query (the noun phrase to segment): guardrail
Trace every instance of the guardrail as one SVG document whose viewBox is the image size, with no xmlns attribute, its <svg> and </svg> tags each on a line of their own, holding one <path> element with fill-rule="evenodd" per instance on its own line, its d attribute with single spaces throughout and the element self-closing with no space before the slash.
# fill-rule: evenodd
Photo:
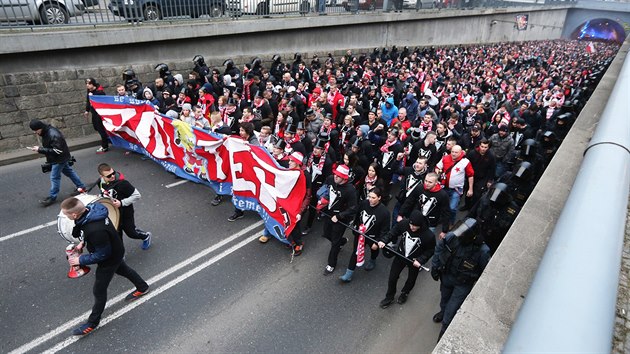
<svg viewBox="0 0 630 354">
<path fill-rule="evenodd" d="M 537 272 L 504 347 L 504 352 L 610 352 L 615 321 L 615 310 L 630 185 L 630 122 L 627 118 L 627 99 L 630 95 L 630 59 L 626 58 L 623 66 L 603 112 L 594 135 L 584 153 L 584 159 L 569 196 L 551 237 Z M 622 50 L 628 51 L 628 39 Z"/>
<path fill-rule="evenodd" d="M 489 8 L 524 5 L 528 6 L 537 5 L 569 3 L 546 0 L 513 0 L 509 1 L 489 0 L 0 0 L 0 29 L 18 27 L 45 26 L 92 25 L 119 23 L 128 23 L 135 24 L 146 21 L 169 23 L 173 20 L 181 20 L 229 18 L 235 19 L 244 16 L 264 17 L 277 16 L 312 16 L 332 14 L 384 11 L 416 11 L 424 9 L 464 9 L 485 7 Z"/>
</svg>

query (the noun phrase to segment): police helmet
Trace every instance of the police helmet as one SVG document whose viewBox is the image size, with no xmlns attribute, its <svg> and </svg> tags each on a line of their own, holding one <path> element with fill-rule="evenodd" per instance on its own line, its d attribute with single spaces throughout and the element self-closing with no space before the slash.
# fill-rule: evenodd
<svg viewBox="0 0 630 354">
<path fill-rule="evenodd" d="M 524 161 L 517 165 L 514 170 L 513 177 L 519 180 L 524 182 L 528 181 L 532 178 L 533 170 L 532 165 L 530 162 Z"/>
<path fill-rule="evenodd" d="M 201 66 L 205 65 L 205 60 L 203 56 L 201 55 L 195 55 L 192 61 L 196 65 Z"/>
<path fill-rule="evenodd" d="M 169 72 L 169 70 L 168 65 L 164 63 L 160 63 L 155 66 L 154 70 L 159 72 L 160 76 L 163 76 Z"/>
<path fill-rule="evenodd" d="M 127 82 L 127 81 L 135 78 L 136 76 L 136 75 L 133 69 L 127 69 L 123 71 L 122 76 L 123 81 Z"/>
<path fill-rule="evenodd" d="M 490 189 L 489 194 L 489 198 L 490 202 L 499 206 L 503 206 L 507 204 L 510 200 L 510 196 L 508 192 L 508 186 L 504 183 L 497 183 Z"/>
<path fill-rule="evenodd" d="M 251 64 L 252 68 L 257 68 L 261 66 L 262 65 L 262 61 L 259 57 L 255 57 L 252 61 Z"/>
<path fill-rule="evenodd" d="M 230 68 L 234 66 L 234 63 L 232 59 L 228 59 L 224 61 L 223 66 L 227 66 L 225 67 Z"/>
<path fill-rule="evenodd" d="M 535 140 L 533 139 L 528 139 L 523 142 L 523 143 L 520 154 L 522 158 L 532 158 L 536 155 L 537 149 L 537 145 Z"/>
<path fill-rule="evenodd" d="M 275 54 L 272 58 L 273 62 L 277 63 L 281 62 L 281 56 L 279 54 Z"/>
</svg>

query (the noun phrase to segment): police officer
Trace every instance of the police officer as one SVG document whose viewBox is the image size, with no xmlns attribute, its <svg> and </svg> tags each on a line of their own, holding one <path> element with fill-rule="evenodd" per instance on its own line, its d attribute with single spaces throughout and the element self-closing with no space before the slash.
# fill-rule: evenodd
<svg viewBox="0 0 630 354">
<path fill-rule="evenodd" d="M 409 270 L 408 277 L 402 289 L 397 301 L 400 304 L 404 304 L 407 300 L 409 292 L 413 289 L 421 266 L 426 263 L 430 259 L 434 252 L 436 243 L 434 234 L 429 230 L 427 221 L 420 211 L 414 210 L 411 214 L 410 218 L 402 221 L 397 224 L 378 242 L 378 246 L 382 249 L 389 243 L 393 243 L 393 249 L 406 258 L 395 256 L 391 265 L 386 296 L 380 303 L 380 307 L 384 309 L 390 306 L 394 301 L 394 297 L 396 293 L 396 287 L 399 276 L 406 266 Z M 387 257 L 387 252 L 383 254 Z"/>
<path fill-rule="evenodd" d="M 508 190 L 508 186 L 504 183 L 497 183 L 480 199 L 479 203 L 475 205 L 468 216 L 476 219 L 479 223 L 479 231 L 484 241 L 488 246 L 492 254 L 497 250 L 519 212 L 520 208 L 513 200 Z"/>
<path fill-rule="evenodd" d="M 30 127 L 36 134 L 42 138 L 42 146 L 32 146 L 27 148 L 35 152 L 46 155 L 46 166 L 50 166 L 50 173 L 51 186 L 48 198 L 39 201 L 42 206 L 47 207 L 55 202 L 60 189 L 61 173 L 69 177 L 76 187 L 78 193 L 85 192 L 85 186 L 71 166 L 71 157 L 69 149 L 62 133 L 57 129 L 37 119 L 33 119 L 30 123 Z"/>
<path fill-rule="evenodd" d="M 476 219 L 469 218 L 464 220 L 462 224 L 446 235 L 444 239 L 437 243 L 432 263 L 431 275 L 435 281 L 441 280 L 440 289 L 441 294 L 440 311 L 433 316 L 433 321 L 437 323 L 443 323 L 438 339 L 442 336 L 450 324 L 456 313 L 472 289 L 475 283 L 482 273 L 490 259 L 490 251 L 488 247 L 478 235 Z"/>
</svg>

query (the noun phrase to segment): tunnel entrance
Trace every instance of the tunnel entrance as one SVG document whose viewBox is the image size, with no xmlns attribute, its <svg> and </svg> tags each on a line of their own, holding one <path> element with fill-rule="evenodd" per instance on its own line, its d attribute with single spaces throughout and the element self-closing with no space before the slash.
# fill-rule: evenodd
<svg viewBox="0 0 630 354">
<path fill-rule="evenodd" d="M 600 41 L 622 43 L 626 36 L 624 28 L 617 21 L 605 18 L 596 18 L 598 19 L 589 20 L 583 23 L 574 30 L 571 35 L 571 39 L 595 41 Z"/>
</svg>

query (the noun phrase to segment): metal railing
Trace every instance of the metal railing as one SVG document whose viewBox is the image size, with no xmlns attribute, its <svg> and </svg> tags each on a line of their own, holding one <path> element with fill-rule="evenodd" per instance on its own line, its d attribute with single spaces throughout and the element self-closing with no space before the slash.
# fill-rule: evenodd
<svg viewBox="0 0 630 354">
<path fill-rule="evenodd" d="M 252 17 L 297 16 L 367 12 L 376 11 L 415 11 L 427 9 L 439 9 L 446 8 L 461 9 L 485 7 L 500 7 L 520 5 L 544 5 L 544 1 L 551 4 L 551 0 L 380 0 L 0 0 L 0 29 L 4 28 L 36 26 L 96 25 L 128 22 L 133 24 L 147 21 L 164 22 L 178 20 L 206 19 Z"/>
<path fill-rule="evenodd" d="M 627 118 L 627 99 L 630 95 L 630 58 L 626 57 L 595 132 L 585 152 L 583 161 L 574 184 L 551 237 L 537 272 L 504 347 L 505 353 L 536 352 L 559 352 L 610 353 L 615 321 L 615 310 L 630 185 L 630 122 Z M 628 51 L 630 39 L 619 52 Z"/>
</svg>

